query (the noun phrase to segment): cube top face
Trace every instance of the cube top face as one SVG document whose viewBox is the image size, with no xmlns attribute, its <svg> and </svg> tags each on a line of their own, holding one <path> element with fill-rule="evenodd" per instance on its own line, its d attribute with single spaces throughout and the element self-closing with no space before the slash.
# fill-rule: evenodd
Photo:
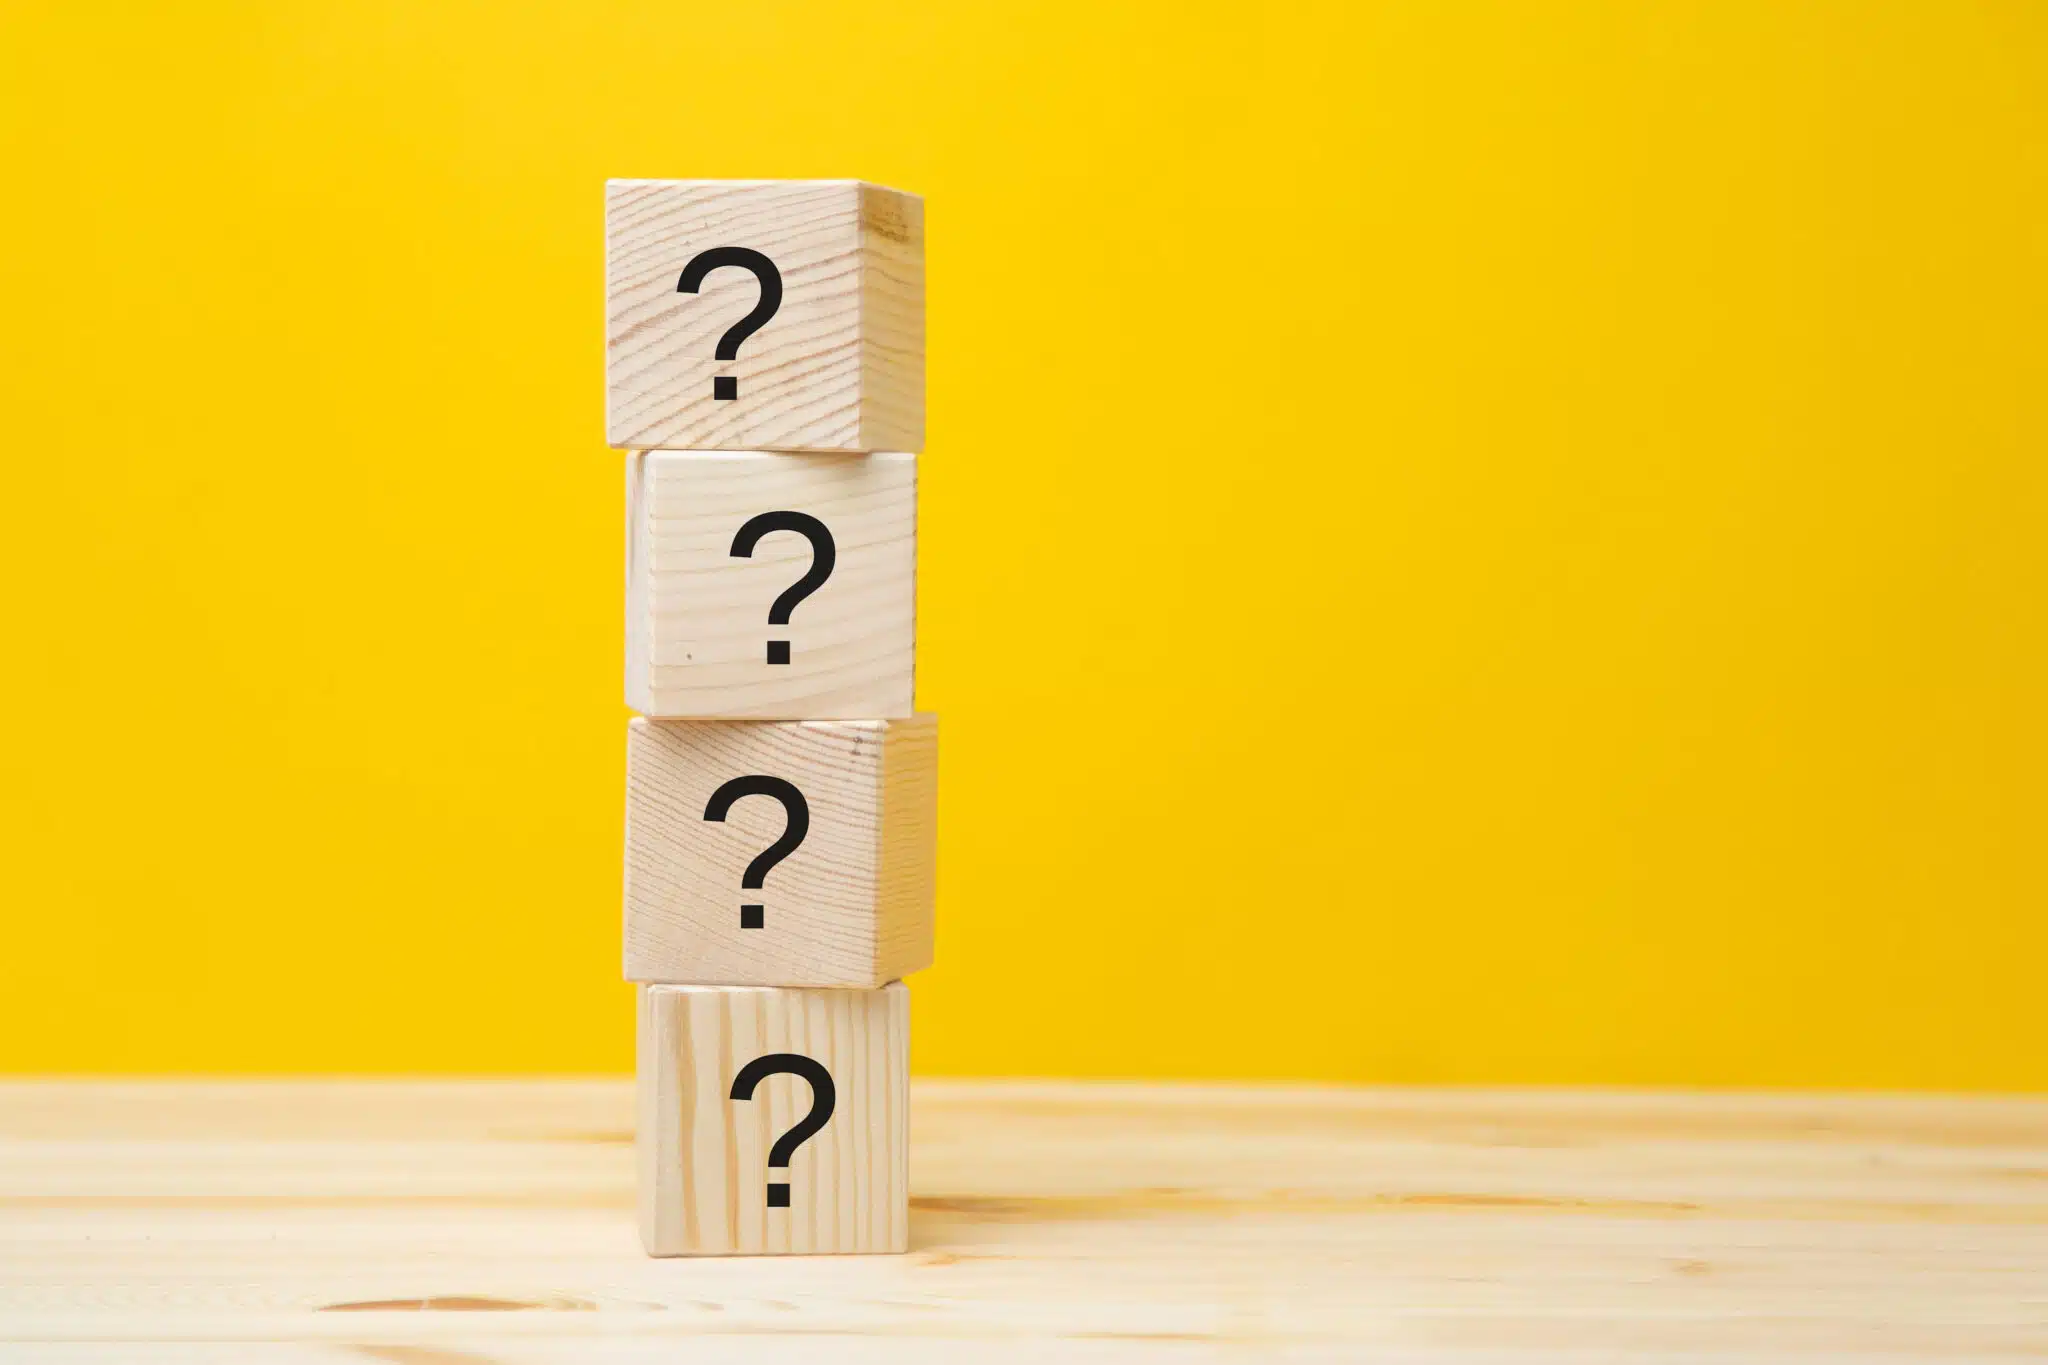
<svg viewBox="0 0 2048 1365">
<path fill-rule="evenodd" d="M 923 200 L 911 195 L 855 181 L 694 181 L 614 180 L 607 185 L 607 423 L 609 444 L 618 447 L 838 451 L 919 450 L 924 440 Z"/>
<path fill-rule="evenodd" d="M 628 525 L 626 703 L 647 716 L 698 718 L 898 718 L 913 713 L 917 464 L 914 454 L 884 453 L 861 457 L 807 454 L 647 451 L 627 458 Z"/>
<path fill-rule="evenodd" d="M 895 721 L 750 723 L 634 720 L 628 728 L 624 949 L 624 974 L 630 981 L 771 986 L 874 987 L 929 966 L 934 954 L 937 743 L 937 718 L 928 715 Z"/>
<path fill-rule="evenodd" d="M 876 990 L 808 990 L 656 985 L 638 987 L 637 1061 L 640 1219 L 643 1242 L 652 1255 L 903 1252 L 908 1245 L 908 991 L 896 982 Z"/>
</svg>

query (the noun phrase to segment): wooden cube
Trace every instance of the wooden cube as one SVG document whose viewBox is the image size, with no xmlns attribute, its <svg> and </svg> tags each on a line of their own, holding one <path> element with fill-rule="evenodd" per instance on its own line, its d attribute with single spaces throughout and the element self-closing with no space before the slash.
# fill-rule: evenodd
<svg viewBox="0 0 2048 1365">
<path fill-rule="evenodd" d="M 912 715 L 914 689 L 916 456 L 896 453 L 848 456 L 731 452 L 651 451 L 627 458 L 628 522 L 626 700 L 634 709 L 653 716 L 756 718 L 894 718 Z"/>
<path fill-rule="evenodd" d="M 694 181 L 612 180 L 607 191 L 608 440 L 619 447 L 865 451 L 919 450 L 924 440 L 923 204 L 917 196 L 853 181 Z"/>
<path fill-rule="evenodd" d="M 746 985 L 875 987 L 930 965 L 933 957 L 936 842 L 937 719 L 929 714 L 902 720 L 782 722 L 632 720 L 628 725 L 624 963 L 628 980 Z"/>
<path fill-rule="evenodd" d="M 899 981 L 871 991 L 647 984 L 638 988 L 637 1044 L 639 1208 L 642 1241 L 649 1255 L 904 1252 L 908 1242 L 908 990 Z"/>
</svg>

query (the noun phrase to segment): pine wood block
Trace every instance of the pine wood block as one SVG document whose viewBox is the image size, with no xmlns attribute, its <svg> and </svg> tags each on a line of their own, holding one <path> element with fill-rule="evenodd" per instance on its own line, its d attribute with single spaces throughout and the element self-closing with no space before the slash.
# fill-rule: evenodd
<svg viewBox="0 0 2048 1365">
<path fill-rule="evenodd" d="M 682 985 L 639 986 L 637 1042 L 639 1206 L 642 1243 L 650 1255 L 904 1252 L 908 1243 L 908 989 L 899 981 L 871 991 Z"/>
<path fill-rule="evenodd" d="M 855 181 L 702 181 L 614 180 L 607 186 L 607 270 L 608 440 L 619 447 L 862 451 L 919 450 L 924 438 L 924 283 L 923 202 L 918 196 Z"/>
<path fill-rule="evenodd" d="M 774 986 L 875 987 L 930 965 L 933 957 L 936 844 L 937 717 L 927 714 L 901 720 L 778 722 L 632 720 L 628 737 L 624 933 L 624 969 L 628 980 Z"/>
<path fill-rule="evenodd" d="M 864 456 L 651 450 L 627 458 L 626 703 L 646 715 L 698 718 L 900 718 L 913 714 L 917 459 L 906 452 Z"/>
</svg>

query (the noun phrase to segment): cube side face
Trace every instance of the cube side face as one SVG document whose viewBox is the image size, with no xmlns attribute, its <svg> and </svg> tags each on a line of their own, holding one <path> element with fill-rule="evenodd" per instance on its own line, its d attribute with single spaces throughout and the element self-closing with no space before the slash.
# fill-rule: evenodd
<svg viewBox="0 0 2048 1365">
<path fill-rule="evenodd" d="M 682 1183 L 664 1174 L 679 1164 L 681 1107 L 674 1098 L 681 1094 L 681 1082 L 675 1068 L 678 1050 L 662 1046 L 663 1033 L 656 1012 L 657 999 L 643 988 L 636 990 L 636 1125 L 635 1144 L 638 1220 L 642 1243 L 652 1253 L 657 1246 L 672 1245 L 686 1238 L 686 1225 L 681 1201 Z"/>
<path fill-rule="evenodd" d="M 640 1210 L 644 1246 L 654 1256 L 902 1252 L 908 1245 L 908 991 L 900 982 L 870 991 L 644 985 L 638 988 Z M 777 1168 L 768 1164 L 778 1140 L 815 1110 L 819 1091 L 805 1074 L 809 1063 L 830 1079 L 830 1116 Z M 734 1098 L 735 1080 L 750 1078 L 748 1098 Z M 772 1186 L 782 1186 L 786 1203 L 775 1203 Z"/>
<path fill-rule="evenodd" d="M 626 479 L 626 568 L 624 602 L 625 610 L 625 676 L 627 704 L 636 708 L 636 688 L 643 688 L 650 673 L 649 651 L 653 634 L 649 617 L 647 550 L 647 537 L 643 529 L 643 508 L 649 496 L 646 487 L 648 472 L 646 455 L 631 451 L 624 462 Z"/>
<path fill-rule="evenodd" d="M 861 185 L 861 228 L 862 242 L 861 403 L 862 443 L 867 449 L 923 450 L 925 435 L 925 339 L 924 206 L 920 197 L 870 185 Z"/>
<path fill-rule="evenodd" d="M 877 824 L 878 854 L 877 958 L 881 975 L 896 979 L 931 966 L 935 956 L 938 759 L 938 717 L 927 713 L 889 726 L 885 742 Z"/>
<path fill-rule="evenodd" d="M 862 223 L 865 186 L 857 182 L 611 181 L 607 187 L 607 435 L 611 445 L 632 448 L 861 451 L 915 442 L 868 442 L 906 425 L 900 412 L 908 374 L 901 359 L 891 360 L 888 419 L 866 422 L 867 239 Z M 874 236 L 893 256 L 882 277 L 896 301 L 876 314 L 898 330 L 882 340 L 892 356 L 902 357 L 903 284 L 914 252 L 918 299 L 917 432 L 922 430 L 922 230 L 914 241 Z M 774 300 L 774 312 L 728 345 L 726 337 Z"/>
<path fill-rule="evenodd" d="M 885 722 L 740 723 L 636 720 L 628 724 L 624 931 L 624 975 L 633 981 L 874 988 L 891 979 L 878 959 L 878 827 Z M 802 840 L 765 868 L 756 887 L 747 887 L 748 869 L 795 826 L 801 826 Z"/>
<path fill-rule="evenodd" d="M 629 456 L 628 513 L 626 700 L 634 709 L 656 717 L 759 719 L 889 719 L 911 715 L 915 682 L 915 564 L 917 461 L 913 454 L 885 453 L 859 457 L 734 452 L 652 451 Z M 783 614 L 773 610 L 823 560 L 829 560 L 829 574 Z"/>
</svg>

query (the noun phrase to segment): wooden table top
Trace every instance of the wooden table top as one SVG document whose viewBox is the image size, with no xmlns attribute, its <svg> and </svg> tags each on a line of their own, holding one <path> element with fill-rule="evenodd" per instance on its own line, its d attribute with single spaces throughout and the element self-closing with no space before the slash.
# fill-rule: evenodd
<svg viewBox="0 0 2048 1365">
<path fill-rule="evenodd" d="M 908 1256 L 651 1261 L 634 1230 L 629 1082 L 0 1083 L 0 1361 L 396 1362 L 400 1365 L 755 1361 L 1050 1361 L 1715 1362 L 2038 1361 L 2048 1354 L 2048 1100 L 1518 1091 L 1270 1089 L 920 1081 L 914 1099 L 912 1251 Z"/>
</svg>

